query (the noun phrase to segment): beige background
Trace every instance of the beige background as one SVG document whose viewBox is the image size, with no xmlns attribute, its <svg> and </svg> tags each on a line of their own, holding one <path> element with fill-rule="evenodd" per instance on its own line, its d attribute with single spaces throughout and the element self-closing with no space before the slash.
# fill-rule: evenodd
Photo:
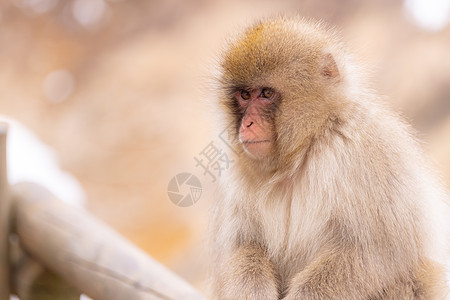
<svg viewBox="0 0 450 300">
<path fill-rule="evenodd" d="M 286 1 L 126 0 L 1 0 L 0 5 L 0 113 L 19 119 L 56 150 L 63 168 L 76 176 L 86 190 L 89 210 L 153 256 L 202 289 L 206 263 L 204 239 L 207 212 L 216 184 L 196 166 L 194 159 L 212 140 L 223 148 L 214 129 L 214 99 L 208 89 L 213 60 L 222 48 L 227 37 L 242 26 L 262 16 L 284 13 L 320 18 L 342 29 L 344 38 L 357 55 L 372 71 L 375 85 L 396 110 L 401 111 L 417 130 L 427 151 L 446 182 L 450 184 L 450 26 L 434 32 L 417 26 L 400 1 Z M 167 197 L 167 185 L 170 179 L 179 172 L 195 173 L 203 184 L 203 195 L 197 204 L 188 208 L 176 207 Z"/>
</svg>

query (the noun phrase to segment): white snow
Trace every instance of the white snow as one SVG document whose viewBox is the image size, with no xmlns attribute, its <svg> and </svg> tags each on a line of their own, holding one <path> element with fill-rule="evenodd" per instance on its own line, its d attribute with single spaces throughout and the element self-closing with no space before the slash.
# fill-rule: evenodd
<svg viewBox="0 0 450 300">
<path fill-rule="evenodd" d="M 58 164 L 58 159 L 56 154 L 52 148 L 40 141 L 36 135 L 24 126 L 11 118 L 0 115 L 0 122 L 4 122 L 8 124 L 7 148 L 7 164 L 8 180 L 11 185 L 24 181 L 37 183 L 45 187 L 61 200 L 74 205 L 83 205 L 86 198 L 84 191 L 79 182 L 71 175 L 60 168 Z"/>
</svg>

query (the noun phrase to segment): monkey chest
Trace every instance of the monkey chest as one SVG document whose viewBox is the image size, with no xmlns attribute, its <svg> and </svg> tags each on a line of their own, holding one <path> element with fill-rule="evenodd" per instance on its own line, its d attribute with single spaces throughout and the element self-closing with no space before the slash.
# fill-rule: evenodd
<svg viewBox="0 0 450 300">
<path fill-rule="evenodd" d="M 263 244 L 267 245 L 267 249 L 273 260 L 283 264 L 289 264 L 295 268 L 300 268 L 312 258 L 322 243 L 325 235 L 324 230 L 324 224 L 326 224 L 326 216 L 318 210 L 311 206 L 298 204 L 296 199 L 279 199 L 265 206 L 260 208 L 259 214 L 262 233 Z"/>
</svg>

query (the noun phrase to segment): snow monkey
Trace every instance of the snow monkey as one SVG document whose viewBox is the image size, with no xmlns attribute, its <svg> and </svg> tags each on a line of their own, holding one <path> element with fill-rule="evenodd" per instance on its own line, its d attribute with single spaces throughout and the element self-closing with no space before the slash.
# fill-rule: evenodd
<svg viewBox="0 0 450 300">
<path fill-rule="evenodd" d="M 449 300 L 445 278 L 450 226 L 446 194 L 426 162 L 420 146 L 406 123 L 383 104 L 362 78 L 362 74 L 333 30 L 318 22 L 304 19 L 279 17 L 258 22 L 249 28 L 229 46 L 221 58 L 218 85 L 218 100 L 226 124 L 231 124 L 231 140 L 236 153 L 232 167 L 222 180 L 219 199 L 215 200 L 211 225 L 214 262 L 212 266 L 212 298 L 222 300 L 328 300 Z"/>
</svg>

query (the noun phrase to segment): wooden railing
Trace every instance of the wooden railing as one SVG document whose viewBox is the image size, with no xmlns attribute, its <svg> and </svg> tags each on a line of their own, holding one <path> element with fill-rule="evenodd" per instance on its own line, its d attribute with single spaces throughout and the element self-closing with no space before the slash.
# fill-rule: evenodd
<svg viewBox="0 0 450 300">
<path fill-rule="evenodd" d="M 61 299 L 51 296 L 52 283 L 48 283 L 44 289 L 40 288 L 39 297 L 33 294 L 33 289 L 27 288 L 33 285 L 23 280 L 36 280 L 36 276 L 27 277 L 20 274 L 20 267 L 14 265 L 24 261 L 19 259 L 11 259 L 11 245 L 15 243 L 29 257 L 74 288 L 76 293 L 67 289 L 68 295 L 62 297 L 62 299 L 71 299 L 83 293 L 96 300 L 147 300 L 165 299 L 195 300 L 204 299 L 202 295 L 185 281 L 156 261 L 105 224 L 84 210 L 62 202 L 44 188 L 34 183 L 22 183 L 9 187 L 6 172 L 6 125 L 0 125 L 0 300 L 8 300 L 12 290 L 22 299 Z"/>
</svg>

